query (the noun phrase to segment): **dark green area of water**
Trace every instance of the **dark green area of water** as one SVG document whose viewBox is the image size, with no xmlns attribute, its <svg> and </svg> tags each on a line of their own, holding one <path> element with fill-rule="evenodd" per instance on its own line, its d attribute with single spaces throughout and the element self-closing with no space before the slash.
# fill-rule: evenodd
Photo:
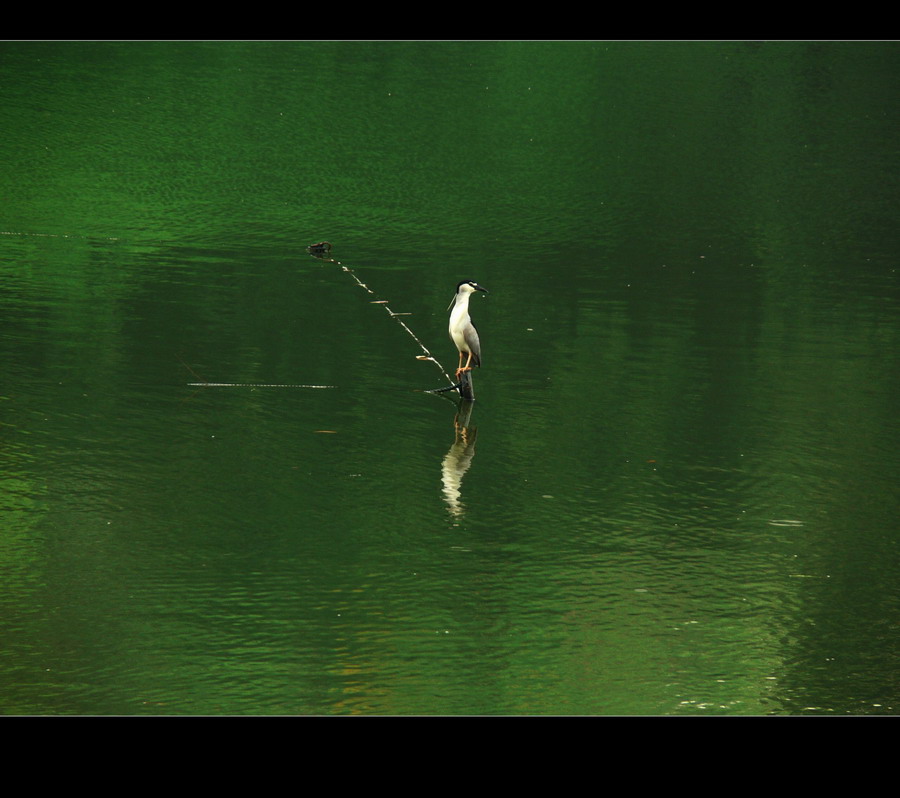
<svg viewBox="0 0 900 798">
<path fill-rule="evenodd" d="M 5 574 L 0 609 L 0 712 L 8 714 L 892 714 L 898 710 L 898 421 L 897 151 L 899 50 L 895 43 L 455 43 L 451 42 L 151 43 L 0 43 L 0 560 Z M 471 304 L 485 354 L 472 415 L 422 390 L 447 384 L 402 322 L 448 371 L 457 364 L 444 310 L 461 278 L 474 278 L 491 291 Z M 333 262 L 309 257 L 307 244 L 332 241 Z"/>
</svg>

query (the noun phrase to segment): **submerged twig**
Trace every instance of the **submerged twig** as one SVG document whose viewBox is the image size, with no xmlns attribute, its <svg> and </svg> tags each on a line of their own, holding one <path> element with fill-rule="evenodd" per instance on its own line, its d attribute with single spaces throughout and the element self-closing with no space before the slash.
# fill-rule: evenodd
<svg viewBox="0 0 900 798">
<path fill-rule="evenodd" d="M 281 384 L 259 383 L 224 383 L 197 382 L 186 384 L 191 387 L 236 387 L 259 388 L 296 388 L 325 389 L 334 388 L 337 386 L 329 385 L 301 384 Z"/>
<path fill-rule="evenodd" d="M 298 384 L 247 383 L 216 383 L 206 381 L 198 374 L 181 357 L 176 355 L 183 365 L 199 382 L 186 383 L 188 387 L 209 388 L 233 387 L 252 388 L 293 388 L 326 389 L 335 388 L 336 386 L 330 385 Z"/>
<path fill-rule="evenodd" d="M 424 392 L 428 393 L 434 393 L 438 394 L 460 389 L 462 382 L 456 382 L 458 383 L 443 388 L 435 389 L 431 389 Z"/>
<path fill-rule="evenodd" d="M 454 385 L 453 381 L 442 365 L 433 355 L 409 327 L 399 316 L 412 315 L 411 313 L 400 313 L 392 311 L 388 305 L 388 300 L 375 300 L 371 303 L 382 305 L 386 311 L 413 339 L 425 354 L 416 356 L 416 359 L 434 362 L 442 372 L 450 385 L 446 388 L 439 389 L 435 392 L 449 391 L 459 387 L 459 383 Z M 307 249 L 309 254 L 322 260 L 336 264 L 355 281 L 357 285 L 375 297 L 375 292 L 359 279 L 353 269 L 349 268 L 330 256 L 331 244 L 325 241 L 310 245 Z"/>
</svg>

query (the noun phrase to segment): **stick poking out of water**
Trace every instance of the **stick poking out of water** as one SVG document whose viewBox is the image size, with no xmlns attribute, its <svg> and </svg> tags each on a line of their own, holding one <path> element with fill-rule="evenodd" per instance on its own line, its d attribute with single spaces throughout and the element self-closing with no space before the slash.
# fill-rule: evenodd
<svg viewBox="0 0 900 798">
<path fill-rule="evenodd" d="M 299 384 L 276 384 L 254 383 L 222 383 L 200 382 L 186 384 L 190 387 L 238 387 L 261 388 L 292 388 L 325 389 L 334 388 L 337 386 L 327 385 Z"/>
<path fill-rule="evenodd" d="M 412 315 L 408 313 L 399 313 L 392 311 L 388 305 L 388 300 L 373 300 L 371 304 L 381 305 L 385 310 L 413 339 L 425 354 L 416 356 L 416 359 L 433 362 L 442 372 L 450 385 L 448 388 L 439 389 L 435 392 L 448 391 L 459 387 L 459 383 L 455 384 L 445 369 L 403 320 L 398 317 Z M 353 269 L 349 268 L 330 256 L 332 245 L 328 242 L 320 242 L 307 247 L 309 254 L 320 259 L 340 266 L 343 272 L 349 275 L 356 283 L 360 287 L 372 296 L 376 296 L 375 292 L 359 279 Z"/>
</svg>

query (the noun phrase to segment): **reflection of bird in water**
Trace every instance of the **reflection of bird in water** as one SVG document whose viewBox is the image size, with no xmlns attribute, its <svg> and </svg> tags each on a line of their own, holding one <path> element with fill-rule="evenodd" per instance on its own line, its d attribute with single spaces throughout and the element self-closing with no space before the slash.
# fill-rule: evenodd
<svg viewBox="0 0 900 798">
<path fill-rule="evenodd" d="M 454 301 L 450 304 L 453 308 L 450 316 L 449 327 L 449 334 L 459 352 L 459 362 L 456 374 L 458 380 L 463 372 L 470 371 L 473 366 L 481 366 L 481 352 L 479 336 L 475 327 L 471 320 L 468 310 L 470 296 L 476 291 L 481 291 L 487 294 L 487 290 L 471 280 L 463 280 L 458 284 Z M 463 354 L 468 355 L 465 366 L 463 366 Z"/>
<path fill-rule="evenodd" d="M 442 478 L 444 498 L 447 503 L 449 511 L 455 516 L 461 516 L 464 511 L 464 506 L 461 501 L 461 485 L 463 477 L 471 465 L 475 452 L 475 443 L 477 436 L 477 427 L 471 427 L 465 426 L 468 422 L 471 411 L 471 403 L 468 407 L 461 411 L 454 421 L 455 429 L 455 440 L 442 460 Z"/>
</svg>

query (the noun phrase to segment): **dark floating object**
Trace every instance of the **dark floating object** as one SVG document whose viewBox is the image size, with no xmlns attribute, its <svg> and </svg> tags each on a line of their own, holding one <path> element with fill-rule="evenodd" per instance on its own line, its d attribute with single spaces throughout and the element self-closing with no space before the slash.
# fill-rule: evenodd
<svg viewBox="0 0 900 798">
<path fill-rule="evenodd" d="M 327 255 L 331 250 L 332 246 L 330 242 L 325 241 L 313 244 L 307 247 L 308 253 L 312 255 Z"/>
</svg>

